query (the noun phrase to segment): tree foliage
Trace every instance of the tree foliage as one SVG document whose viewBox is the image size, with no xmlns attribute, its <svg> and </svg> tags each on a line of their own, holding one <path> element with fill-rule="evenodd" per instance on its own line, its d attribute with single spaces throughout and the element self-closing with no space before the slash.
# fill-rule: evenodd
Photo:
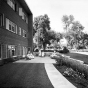
<svg viewBox="0 0 88 88">
<path fill-rule="evenodd" d="M 50 30 L 50 23 L 49 18 L 47 14 L 43 15 L 45 16 L 42 15 L 34 18 L 34 20 L 33 27 L 36 32 L 38 29 L 43 28 L 43 30 Z"/>
<path fill-rule="evenodd" d="M 33 28 L 35 32 L 36 31 L 34 35 L 35 39 L 37 38 L 38 45 L 41 46 L 43 45 L 44 48 L 46 45 L 46 43 L 49 43 L 47 35 L 48 35 L 48 30 L 50 30 L 50 23 L 49 18 L 47 14 L 43 15 L 42 15 L 34 18 Z M 36 37 L 36 35 L 37 35 L 37 36 Z"/>
<path fill-rule="evenodd" d="M 74 16 L 72 15 L 66 16 L 68 15 L 64 15 L 62 18 L 62 22 L 64 23 L 64 30 L 67 31 L 70 25 L 71 24 L 72 24 L 74 20 Z"/>
<path fill-rule="evenodd" d="M 68 15 L 64 15 L 62 19 L 62 20 L 65 25 L 65 31 L 66 29 L 65 35 L 66 39 L 67 37 L 68 43 L 71 47 L 75 47 L 73 46 L 78 47 L 79 46 L 81 41 L 82 41 L 82 39 L 84 36 L 83 30 L 84 28 L 82 24 L 78 21 L 74 21 L 74 19 L 73 15 L 67 16 Z"/>
</svg>

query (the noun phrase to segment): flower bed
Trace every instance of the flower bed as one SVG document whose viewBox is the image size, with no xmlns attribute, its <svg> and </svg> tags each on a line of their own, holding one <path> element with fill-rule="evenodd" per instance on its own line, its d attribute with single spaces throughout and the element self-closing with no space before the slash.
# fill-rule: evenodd
<svg viewBox="0 0 88 88">
<path fill-rule="evenodd" d="M 67 56 L 65 56 L 60 54 L 57 56 L 55 56 L 51 58 L 55 58 L 58 64 L 62 65 L 66 65 L 66 66 L 70 67 L 76 71 L 78 71 L 81 75 L 82 73 L 85 74 L 86 79 L 88 79 L 88 65 L 84 64 L 84 62 L 82 61 L 73 59 Z"/>
<path fill-rule="evenodd" d="M 74 70 L 77 74 L 78 75 L 81 77 L 84 75 L 84 79 L 88 81 L 88 65 L 84 64 L 84 62 L 79 60 L 74 60 L 76 59 L 71 58 L 68 56 L 63 55 L 59 53 L 58 52 L 57 56 L 51 57 L 54 59 L 56 59 L 58 66 L 63 66 L 61 67 L 66 66 L 68 68 L 70 68 Z M 84 88 L 84 87 L 83 86 L 83 88 Z M 86 86 L 86 88 L 87 88 L 87 87 Z"/>
<path fill-rule="evenodd" d="M 54 64 L 54 65 L 59 72 L 69 81 L 75 86 L 78 88 L 88 88 L 88 79 L 87 81 L 84 77 L 84 75 L 78 75 L 78 73 L 71 68 L 67 68 L 69 67 L 62 65 L 64 66 L 59 66 L 56 64 Z"/>
</svg>

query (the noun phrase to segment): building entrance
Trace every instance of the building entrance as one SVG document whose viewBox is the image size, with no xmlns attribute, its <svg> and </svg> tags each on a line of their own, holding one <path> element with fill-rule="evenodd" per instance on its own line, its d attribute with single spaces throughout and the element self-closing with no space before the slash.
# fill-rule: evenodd
<svg viewBox="0 0 88 88">
<path fill-rule="evenodd" d="M 8 57 L 9 57 L 15 56 L 15 52 L 16 48 L 15 50 L 15 45 L 8 45 Z"/>
</svg>

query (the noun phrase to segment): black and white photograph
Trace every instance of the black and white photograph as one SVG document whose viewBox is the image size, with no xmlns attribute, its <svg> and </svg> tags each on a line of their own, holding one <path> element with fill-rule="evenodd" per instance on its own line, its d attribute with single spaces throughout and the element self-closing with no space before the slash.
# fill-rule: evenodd
<svg viewBox="0 0 88 88">
<path fill-rule="evenodd" d="M 0 88 L 88 88 L 88 0 L 0 0 Z"/>
</svg>

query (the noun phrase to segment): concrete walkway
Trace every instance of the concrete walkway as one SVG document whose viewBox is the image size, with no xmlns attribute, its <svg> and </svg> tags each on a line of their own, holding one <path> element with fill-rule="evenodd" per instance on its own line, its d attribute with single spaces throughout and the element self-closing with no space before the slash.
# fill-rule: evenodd
<svg viewBox="0 0 88 88">
<path fill-rule="evenodd" d="M 16 63 L 44 63 L 45 65 L 45 69 L 47 73 L 49 79 L 54 87 L 55 88 L 77 88 L 72 84 L 59 72 L 53 65 L 53 63 L 57 63 L 56 62 L 55 60 L 50 58 L 51 57 L 35 57 L 35 59 L 29 60 L 24 60 L 16 61 Z"/>
<path fill-rule="evenodd" d="M 56 63 L 56 61 L 55 60 L 48 57 L 35 57 L 34 59 L 28 60 L 25 59 L 23 60 L 16 61 L 16 63 Z"/>
<path fill-rule="evenodd" d="M 54 87 L 55 88 L 77 88 L 72 84 L 58 71 L 53 65 L 54 64 L 45 64 L 46 71 L 49 78 L 51 82 Z"/>
</svg>

